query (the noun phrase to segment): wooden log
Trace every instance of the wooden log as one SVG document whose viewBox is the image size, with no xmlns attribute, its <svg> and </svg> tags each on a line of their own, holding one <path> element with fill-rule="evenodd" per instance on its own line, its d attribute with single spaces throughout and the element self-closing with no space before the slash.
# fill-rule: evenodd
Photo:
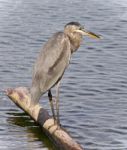
<svg viewBox="0 0 127 150">
<path fill-rule="evenodd" d="M 49 138 L 55 145 L 59 150 L 84 150 L 80 145 L 71 138 L 69 134 L 65 129 L 61 127 L 62 128 L 57 128 L 57 125 L 54 124 L 54 119 L 49 115 L 47 111 L 38 104 L 32 107 L 30 105 L 30 94 L 28 89 L 24 87 L 20 87 L 13 89 L 11 88 L 6 90 L 6 95 L 19 107 L 23 110 L 36 122 L 40 125 L 45 133 Z"/>
</svg>

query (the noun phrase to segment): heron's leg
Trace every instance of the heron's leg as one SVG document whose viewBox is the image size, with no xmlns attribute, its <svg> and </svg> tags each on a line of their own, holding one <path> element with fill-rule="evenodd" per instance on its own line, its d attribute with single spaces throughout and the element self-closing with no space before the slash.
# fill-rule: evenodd
<svg viewBox="0 0 127 150">
<path fill-rule="evenodd" d="M 59 93 L 60 81 L 59 81 L 56 86 L 56 106 L 57 120 L 57 124 L 60 125 L 60 121 L 59 112 Z"/>
<path fill-rule="evenodd" d="M 50 103 L 52 113 L 54 121 L 55 124 L 56 118 L 54 108 L 52 96 L 51 90 L 49 90 L 48 93 L 48 95 Z"/>
</svg>

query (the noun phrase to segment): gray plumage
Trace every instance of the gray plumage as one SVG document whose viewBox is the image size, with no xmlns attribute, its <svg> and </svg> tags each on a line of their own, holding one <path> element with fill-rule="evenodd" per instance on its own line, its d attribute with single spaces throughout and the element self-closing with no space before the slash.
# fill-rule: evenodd
<svg viewBox="0 0 127 150">
<path fill-rule="evenodd" d="M 100 37 L 91 32 L 86 31 L 78 22 L 71 22 L 66 25 L 63 32 L 58 32 L 53 35 L 47 42 L 42 49 L 35 63 L 33 71 L 32 84 L 31 91 L 30 89 L 31 95 L 31 104 L 34 105 L 38 103 L 40 98 L 45 92 L 50 91 L 51 91 L 51 88 L 55 86 L 61 79 L 63 75 L 65 70 L 69 64 L 71 57 L 72 53 L 76 51 L 79 47 L 81 43 L 83 35 L 88 35 L 95 38 L 100 38 Z"/>
<path fill-rule="evenodd" d="M 65 70 L 69 63 L 71 55 L 69 39 L 68 38 L 63 32 L 59 32 L 55 34 L 48 40 L 48 41 L 44 46 L 39 55 L 35 64 L 33 72 L 32 87 L 31 89 L 32 101 L 35 103 L 39 101 L 41 95 L 42 95 L 54 86 L 61 78 Z"/>
</svg>

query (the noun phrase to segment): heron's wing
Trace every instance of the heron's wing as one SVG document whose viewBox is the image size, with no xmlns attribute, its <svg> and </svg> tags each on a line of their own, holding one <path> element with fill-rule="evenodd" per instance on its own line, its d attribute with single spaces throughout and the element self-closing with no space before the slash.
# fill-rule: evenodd
<svg viewBox="0 0 127 150">
<path fill-rule="evenodd" d="M 40 87 L 41 91 L 45 93 L 48 90 L 58 82 L 62 76 L 65 70 L 69 63 L 71 54 L 70 47 L 70 43 L 68 38 L 64 33 L 60 32 L 58 32 L 50 39 L 49 40 L 44 46 L 35 64 L 33 75 L 33 84 L 34 82 L 39 85 L 40 85 Z"/>
</svg>

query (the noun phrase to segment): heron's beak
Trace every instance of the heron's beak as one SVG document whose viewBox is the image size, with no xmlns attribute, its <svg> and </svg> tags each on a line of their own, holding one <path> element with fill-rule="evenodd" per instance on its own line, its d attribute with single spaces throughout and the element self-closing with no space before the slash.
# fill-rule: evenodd
<svg viewBox="0 0 127 150">
<path fill-rule="evenodd" d="M 101 36 L 94 33 L 86 30 L 83 28 L 84 29 L 76 30 L 76 32 L 80 33 L 85 36 L 88 36 L 95 39 L 102 39 L 102 37 Z"/>
<path fill-rule="evenodd" d="M 82 31 L 83 35 L 86 35 L 92 38 L 97 39 L 102 39 L 102 37 L 101 36 L 89 31 L 87 31 L 84 29 L 80 30 Z"/>
</svg>

